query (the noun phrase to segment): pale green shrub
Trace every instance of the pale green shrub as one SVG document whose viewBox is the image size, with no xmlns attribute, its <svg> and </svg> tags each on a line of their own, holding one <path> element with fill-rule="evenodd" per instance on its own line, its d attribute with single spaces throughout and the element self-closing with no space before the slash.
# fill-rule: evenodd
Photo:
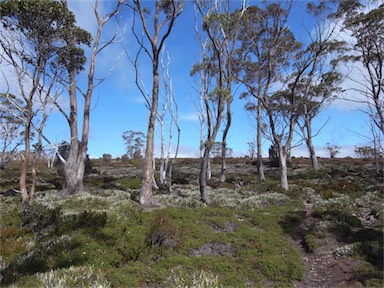
<svg viewBox="0 0 384 288">
<path fill-rule="evenodd" d="M 104 279 L 102 275 L 92 267 L 87 266 L 73 267 L 73 266 L 66 269 L 52 270 L 46 273 L 41 273 L 35 274 L 41 283 L 42 287 L 50 288 L 52 287 L 59 288 L 80 287 L 103 288 L 107 288 L 111 287 L 110 283 Z"/>
<path fill-rule="evenodd" d="M 202 270 L 199 272 L 195 272 L 191 274 L 186 273 L 186 271 L 179 267 L 175 267 L 171 272 L 167 280 L 166 285 L 177 288 L 217 288 L 224 287 L 219 284 L 218 276 L 206 271 Z"/>
</svg>

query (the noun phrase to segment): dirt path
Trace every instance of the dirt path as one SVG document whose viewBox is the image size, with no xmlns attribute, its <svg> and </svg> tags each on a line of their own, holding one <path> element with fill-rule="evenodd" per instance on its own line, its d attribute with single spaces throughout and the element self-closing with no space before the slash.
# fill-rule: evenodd
<svg viewBox="0 0 384 288">
<path fill-rule="evenodd" d="M 345 257 L 338 255 L 338 251 L 347 245 L 338 242 L 332 234 L 328 233 L 325 237 L 317 240 L 319 245 L 313 253 L 308 253 L 304 248 L 302 244 L 302 238 L 294 241 L 295 245 L 299 247 L 305 262 L 305 270 L 304 279 L 295 283 L 295 288 L 341 288 L 354 287 L 352 288 L 365 287 L 359 282 L 354 280 L 356 268 L 360 264 L 358 260 L 351 257 Z M 305 203 L 306 217 L 302 224 L 302 229 L 306 231 L 320 224 L 318 220 L 312 216 L 313 208 L 311 204 Z"/>
</svg>

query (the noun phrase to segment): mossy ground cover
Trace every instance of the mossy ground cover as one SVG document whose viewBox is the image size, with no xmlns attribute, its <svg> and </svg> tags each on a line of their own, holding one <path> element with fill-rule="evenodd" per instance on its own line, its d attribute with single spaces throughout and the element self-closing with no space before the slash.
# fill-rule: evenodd
<svg viewBox="0 0 384 288">
<path fill-rule="evenodd" d="M 381 227 L 366 228 L 356 215 L 356 202 L 363 209 L 373 201 L 372 209 L 378 219 L 383 213 L 380 204 L 381 195 L 371 193 L 380 184 L 380 180 L 369 178 L 362 174 L 352 179 L 343 167 L 331 168 L 327 167 L 313 173 L 302 165 L 297 171 L 291 169 L 291 193 L 283 194 L 277 186 L 276 170 L 266 170 L 267 181 L 259 184 L 253 168 L 245 173 L 232 172 L 224 185 L 214 185 L 208 188 L 214 204 L 210 208 L 199 202 L 198 188 L 193 182 L 194 175 L 188 178 L 190 183 L 177 183 L 172 193 L 158 192 L 155 199 L 169 207 L 146 211 L 133 199 L 139 184 L 138 177 L 130 174 L 114 176 L 108 174 L 108 165 L 100 161 L 93 166 L 104 171 L 101 175 L 87 175 L 86 184 L 90 192 L 81 195 L 62 198 L 53 190 L 38 192 L 34 207 L 27 211 L 22 211 L 18 196 L 0 196 L 0 265 L 2 285 L 17 287 L 136 287 L 209 287 L 293 287 L 295 281 L 303 279 L 305 265 L 299 248 L 294 245 L 292 239 L 302 238 L 306 251 L 315 254 L 319 241 L 329 233 L 335 236 L 341 242 L 354 248 L 348 257 L 356 257 L 368 264 L 356 272 L 362 284 L 380 284 L 383 248 Z M 313 216 L 326 227 L 324 231 L 314 229 L 303 232 L 301 226 L 307 216 L 303 206 L 303 201 L 311 202 L 314 206 Z M 46 177 L 47 184 L 56 177 L 47 170 L 41 177 Z M 124 165 L 112 163 L 111 169 L 123 169 Z M 6 175 L 11 179 L 15 178 L 14 169 Z M 175 171 L 181 175 L 187 172 L 176 167 Z M 332 191 L 332 197 L 327 197 L 323 191 Z"/>
<path fill-rule="evenodd" d="M 208 271 L 217 277 L 219 284 L 226 287 L 235 286 L 264 287 L 267 281 L 275 287 L 289 286 L 303 275 L 303 264 L 299 251 L 289 243 L 287 236 L 277 220 L 290 211 L 282 207 L 257 211 L 236 211 L 226 208 L 168 208 L 147 212 L 132 205 L 108 212 L 94 210 L 68 215 L 64 212 L 69 207 L 61 206 L 59 211 L 40 204 L 33 215 L 43 214 L 52 221 L 45 221 L 44 225 L 32 228 L 26 224 L 22 229 L 17 228 L 11 223 L 2 227 L 2 236 L 6 241 L 8 251 L 2 251 L 2 260 L 8 264 L 3 272 L 2 284 L 13 284 L 17 287 L 36 286 L 42 285 L 40 275 L 52 270 L 59 271 L 74 266 L 87 266 L 102 272 L 103 278 L 113 287 L 142 287 L 146 282 L 157 287 L 166 287 L 170 281 L 175 281 L 173 271 L 185 271 L 186 282 L 192 285 L 193 278 L 187 279 L 189 275 L 197 274 L 203 271 Z"/>
</svg>

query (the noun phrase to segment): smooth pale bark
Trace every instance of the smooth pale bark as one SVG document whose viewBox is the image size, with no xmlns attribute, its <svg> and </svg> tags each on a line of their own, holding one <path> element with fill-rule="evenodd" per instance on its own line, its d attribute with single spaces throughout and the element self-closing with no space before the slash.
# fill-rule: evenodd
<svg viewBox="0 0 384 288">
<path fill-rule="evenodd" d="M 84 189 L 83 185 L 83 181 L 85 168 L 85 156 L 82 157 L 81 153 L 79 153 L 80 145 L 84 145 L 79 143 L 78 138 L 78 110 L 76 90 L 77 89 L 76 84 L 75 74 L 74 70 L 69 72 L 70 85 L 69 89 L 70 101 L 70 112 L 69 123 L 71 139 L 70 144 L 70 150 L 69 155 L 65 162 L 63 166 L 65 179 L 64 182 L 64 186 L 60 194 L 63 196 L 65 196 L 82 193 Z M 83 131 L 83 135 L 88 132 L 87 131 Z M 84 119 L 85 122 L 89 117 Z"/>
<path fill-rule="evenodd" d="M 152 26 L 153 30 L 149 29 L 147 20 L 146 19 L 146 8 L 142 8 L 140 0 L 134 0 L 135 9 L 140 17 L 144 33 L 150 44 L 150 49 L 145 49 L 143 44 L 137 34 L 134 33 L 139 45 L 146 50 L 152 64 L 152 93 L 150 101 L 147 99 L 150 112 L 148 123 L 147 134 L 146 149 L 143 162 L 141 187 L 139 195 L 139 202 L 144 206 L 152 206 L 154 205 L 152 189 L 153 177 L 154 172 L 152 163 L 154 154 L 154 141 L 156 120 L 157 120 L 159 96 L 159 54 L 163 47 L 165 41 L 170 34 L 174 24 L 175 19 L 180 15 L 184 8 L 183 4 L 172 0 L 168 2 L 171 11 L 164 11 L 168 14 L 164 20 L 159 19 L 162 8 L 162 1 L 156 0 L 154 15 Z M 163 36 L 160 33 L 163 27 L 165 27 Z"/>
<path fill-rule="evenodd" d="M 158 67 L 158 51 L 154 54 L 153 63 L 153 67 L 152 71 L 153 75 L 153 82 L 152 97 L 150 111 L 150 115 L 148 124 L 147 135 L 146 147 L 143 164 L 142 179 L 142 183 L 139 196 L 139 201 L 142 205 L 147 206 L 153 206 L 153 195 L 152 191 L 153 175 L 153 166 L 154 142 L 155 126 L 157 117 L 158 107 L 159 80 Z"/>
<path fill-rule="evenodd" d="M 310 154 L 312 168 L 315 170 L 321 169 L 320 168 L 320 167 L 313 144 L 312 143 L 311 137 L 307 142 L 307 146 Z"/>
<path fill-rule="evenodd" d="M 222 155 L 221 168 L 220 179 L 221 183 L 226 181 L 227 169 L 227 157 L 227 145 L 226 141 L 227 137 L 231 124 L 232 120 L 231 107 L 231 101 L 228 101 L 226 107 L 227 105 L 227 110 L 226 117 L 227 115 L 227 120 L 225 128 L 223 132 L 222 141 Z"/>
<path fill-rule="evenodd" d="M 207 168 L 206 172 L 207 174 L 206 178 L 207 180 L 211 180 L 212 176 L 211 164 L 211 160 L 209 156 L 208 158 L 207 163 Z"/>
<path fill-rule="evenodd" d="M 227 169 L 226 158 L 226 151 L 227 147 L 225 142 L 222 143 L 221 160 L 221 165 L 220 180 L 221 182 L 225 182 L 226 180 Z"/>
<path fill-rule="evenodd" d="M 290 191 L 289 190 L 288 178 L 287 163 L 287 157 L 285 149 L 282 148 L 280 144 L 279 149 L 279 162 L 280 168 L 279 166 L 280 172 L 280 187 L 286 192 Z"/>
<path fill-rule="evenodd" d="M 95 0 L 95 4 L 94 11 L 98 26 L 95 38 L 94 39 L 87 78 L 87 90 L 84 96 L 84 103 L 81 140 L 79 142 L 78 121 L 77 88 L 75 70 L 71 67 L 68 72 L 70 83 L 69 91 L 70 99 L 70 113 L 69 118 L 67 118 L 70 128 L 70 134 L 71 138 L 70 145 L 70 153 L 68 158 L 64 163 L 64 167 L 65 179 L 64 188 L 61 192 L 62 195 L 70 195 L 84 192 L 84 184 L 85 162 L 86 162 L 89 137 L 90 119 L 90 110 L 91 102 L 94 86 L 94 77 L 96 65 L 96 59 L 100 49 L 99 45 L 103 27 L 117 12 L 121 3 L 117 3 L 115 9 L 103 19 L 99 15 L 98 5 L 99 1 Z M 104 48 L 111 44 L 112 40 L 103 44 Z M 72 47 L 76 47 L 76 43 L 69 43 Z M 63 2 L 67 6 L 67 0 Z"/>
<path fill-rule="evenodd" d="M 311 160 L 311 164 L 313 169 L 316 170 L 320 169 L 320 166 L 317 157 L 315 149 L 313 145 L 312 136 L 311 125 L 310 121 L 306 123 L 307 137 L 308 135 L 307 139 L 305 139 L 310 156 Z"/>
<path fill-rule="evenodd" d="M 261 182 L 265 181 L 264 167 L 262 161 L 262 114 L 261 112 L 262 108 L 261 101 L 258 100 L 257 109 L 257 137 L 256 142 L 257 140 L 257 155 L 256 166 L 257 166 L 259 182 Z"/>
<path fill-rule="evenodd" d="M 210 149 L 208 148 L 209 149 L 206 148 L 204 152 L 203 156 L 201 159 L 201 163 L 199 180 L 200 188 L 200 193 L 201 201 L 206 204 L 210 205 L 211 204 L 211 200 L 208 193 L 207 188 L 207 179 L 208 169 L 209 157 Z"/>
<path fill-rule="evenodd" d="M 66 196 L 76 194 L 83 193 L 84 189 L 83 181 L 85 169 L 85 157 L 81 157 L 81 155 L 75 156 L 75 152 L 73 156 L 71 156 L 71 152 L 69 157 L 64 169 L 65 175 L 65 179 L 64 188 L 61 192 L 61 194 Z"/>
<path fill-rule="evenodd" d="M 41 67 L 38 68 L 37 75 L 36 79 L 33 80 L 33 86 L 29 94 L 28 98 L 24 96 L 23 97 L 26 102 L 26 118 L 24 128 L 24 138 L 25 148 L 24 157 L 22 161 L 19 181 L 20 193 L 23 204 L 28 205 L 33 202 L 33 195 L 31 198 L 28 192 L 27 183 L 27 179 L 28 165 L 30 160 L 30 156 L 31 152 L 30 147 L 31 128 L 33 117 L 33 98 L 34 96 L 40 81 L 42 72 L 45 66 L 45 62 Z M 19 86 L 23 88 L 23 84 L 21 82 L 21 76 L 18 80 L 19 82 Z"/>
<path fill-rule="evenodd" d="M 29 201 L 27 186 L 26 182 L 27 178 L 28 165 L 30 157 L 30 125 L 32 120 L 30 115 L 29 114 L 31 113 L 28 113 L 27 119 L 25 124 L 24 135 L 25 148 L 24 157 L 21 164 L 21 170 L 19 180 L 19 184 L 21 199 L 24 204 L 27 204 Z"/>
<path fill-rule="evenodd" d="M 313 138 L 312 133 L 312 119 L 308 113 L 305 113 L 304 120 L 304 127 L 301 127 L 302 132 L 304 140 L 305 140 L 310 157 L 311 161 L 311 165 L 314 170 L 316 170 L 320 169 L 320 166 L 317 157 L 316 152 L 314 148 L 312 138 Z M 307 111 L 307 107 L 305 104 L 304 108 L 306 112 Z"/>
<path fill-rule="evenodd" d="M 154 141 L 154 127 L 156 119 L 155 113 L 151 113 L 151 114 L 147 131 L 146 151 L 144 156 L 142 176 L 142 181 L 139 198 L 140 203 L 145 206 L 150 206 L 153 204 L 152 201 L 153 176 L 154 171 L 153 170 L 152 159 L 153 161 Z M 154 107 L 153 103 L 152 101 L 152 107 Z"/>
</svg>

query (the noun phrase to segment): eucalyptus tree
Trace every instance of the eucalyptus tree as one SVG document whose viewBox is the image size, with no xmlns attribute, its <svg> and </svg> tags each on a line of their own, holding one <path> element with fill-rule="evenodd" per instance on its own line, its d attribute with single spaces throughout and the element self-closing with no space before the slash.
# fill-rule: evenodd
<svg viewBox="0 0 384 288">
<path fill-rule="evenodd" d="M 245 109 L 252 113 L 256 112 L 256 165 L 258 172 L 258 177 L 260 182 L 265 181 L 264 168 L 262 158 L 263 117 L 262 110 L 263 108 L 261 100 L 263 96 L 264 90 L 267 95 L 269 87 L 268 85 L 263 85 L 264 81 L 268 76 L 263 74 L 268 64 L 265 56 L 262 55 L 262 44 L 259 40 L 263 33 L 264 29 L 263 22 L 266 16 L 265 11 L 261 8 L 255 6 L 251 6 L 247 10 L 241 22 L 241 31 L 239 39 L 241 42 L 241 47 L 238 52 L 242 55 L 243 65 L 242 73 L 239 73 L 237 80 L 244 84 L 247 88 L 247 92 L 242 94 L 240 98 L 247 99 L 250 95 L 251 99 L 246 102 Z"/>
<path fill-rule="evenodd" d="M 352 93 L 356 92 L 362 96 L 358 101 L 364 104 L 366 108 L 365 111 L 368 115 L 374 129 L 371 129 L 373 141 L 375 146 L 380 146 L 383 151 L 384 147 L 383 141 L 384 137 L 384 71 L 383 67 L 384 57 L 384 4 L 380 1 L 338 0 L 338 10 L 334 17 L 342 17 L 343 21 L 343 30 L 347 32 L 352 36 L 352 40 L 350 44 L 350 52 L 344 58 L 344 59 L 358 64 L 360 75 L 352 74 L 353 87 L 349 89 Z M 366 6 L 362 4 L 371 4 Z"/>
<path fill-rule="evenodd" d="M 80 193 L 84 191 L 83 182 L 86 164 L 89 135 L 91 103 L 94 88 L 102 82 L 105 78 L 99 80 L 95 80 L 95 74 L 97 58 L 103 50 L 113 43 L 116 37 L 115 33 L 107 39 L 102 39 L 102 34 L 104 26 L 119 12 L 121 1 L 119 1 L 112 7 L 111 11 L 106 13 L 104 16 L 99 13 L 99 1 L 95 0 L 93 10 L 97 24 L 97 28 L 93 40 L 91 35 L 81 28 L 74 26 L 67 29 L 64 35 L 64 46 L 59 56 L 59 62 L 64 66 L 66 75 L 62 78 L 61 82 L 68 89 L 69 99 L 69 113 L 61 106 L 56 102 L 58 109 L 64 116 L 69 125 L 70 133 L 70 151 L 67 159 L 58 155 L 63 164 L 63 168 L 65 176 L 64 188 L 61 192 L 62 195 L 70 195 Z M 85 67 L 85 57 L 84 52 L 80 47 L 81 43 L 91 46 L 91 50 L 88 67 Z M 78 75 L 80 72 L 85 74 L 87 79 L 85 89 L 82 89 L 77 80 Z M 81 111 L 79 107 L 79 94 L 83 95 L 84 105 Z M 67 0 L 62 0 L 64 9 L 69 13 Z M 80 124 L 82 128 L 80 135 L 79 128 Z M 73 20 L 75 16 L 71 13 Z M 79 117 L 81 112 L 82 120 Z"/>
<path fill-rule="evenodd" d="M 86 32 L 75 26 L 75 19 L 72 13 L 59 2 L 47 0 L 31 1 L 18 1 L 8 0 L 0 2 L 1 33 L 0 44 L 3 51 L 2 56 L 2 62 L 12 67 L 17 80 L 17 87 L 10 87 L 17 92 L 17 96 L 24 104 L 16 106 L 23 117 L 24 127 L 23 135 L 25 148 L 19 181 L 20 191 L 23 204 L 33 203 L 33 189 L 27 190 L 27 173 L 31 150 L 31 132 L 34 126 L 33 121 L 38 112 L 35 107 L 39 104 L 37 98 L 48 100 L 51 96 L 51 92 L 45 85 L 51 86 L 55 79 L 57 67 L 64 65 L 64 61 L 74 62 L 70 65 L 81 62 L 82 49 L 68 49 L 67 42 L 68 38 L 81 41 L 83 38 L 78 35 L 86 35 Z"/>
<path fill-rule="evenodd" d="M 312 167 L 316 170 L 320 168 L 313 143 L 313 138 L 320 133 L 321 129 L 326 123 L 316 132 L 313 131 L 312 122 L 342 91 L 341 85 L 343 80 L 343 76 L 340 71 L 340 58 L 346 51 L 346 42 L 337 39 L 337 34 L 339 22 L 335 21 L 330 22 L 327 18 L 335 7 L 324 3 L 317 5 L 310 3 L 306 6 L 308 12 L 315 22 L 315 26 L 311 29 L 307 27 L 309 41 L 307 45 L 303 45 L 302 49 L 296 58 L 290 78 L 288 86 L 288 91 L 297 98 L 296 104 L 299 108 L 299 117 L 298 122 L 299 132 L 306 144 L 311 160 Z"/>
<path fill-rule="evenodd" d="M 268 4 L 264 7 L 250 7 L 246 10 L 249 14 L 249 18 L 244 17 L 248 22 L 241 34 L 242 47 L 240 51 L 244 62 L 243 67 L 242 76 L 238 78 L 247 88 L 248 94 L 257 99 L 257 112 L 261 114 L 261 109 L 265 112 L 266 125 L 266 130 L 259 126 L 258 132 L 262 131 L 265 136 L 269 138 L 278 153 L 280 172 L 280 185 L 286 192 L 289 189 L 287 177 L 287 156 L 290 150 L 295 128 L 299 115 L 297 105 L 297 98 L 291 92 L 286 94 L 286 76 L 285 71 L 292 69 L 292 64 L 297 57 L 301 44 L 297 42 L 287 23 L 292 3 L 290 2 L 283 6 L 282 3 L 275 2 Z M 258 125 L 262 124 L 260 115 Z"/>
<path fill-rule="evenodd" d="M 145 135 L 144 133 L 131 130 L 127 131 L 125 131 L 122 136 L 124 143 L 126 147 L 127 155 L 131 160 L 135 159 L 135 157 L 138 158 L 143 154 L 143 149 L 145 145 Z"/>
<path fill-rule="evenodd" d="M 23 143 L 22 136 L 22 131 L 23 121 L 19 111 L 16 107 L 21 107 L 22 101 L 15 96 L 9 93 L 0 93 L 0 171 L 6 168 L 9 162 L 15 158 L 18 152 L 18 147 Z"/>
<path fill-rule="evenodd" d="M 166 186 L 168 191 L 172 192 L 172 172 L 173 166 L 177 158 L 179 147 L 181 130 L 178 121 L 178 107 L 173 88 L 173 82 L 169 72 L 171 60 L 169 53 L 167 53 L 166 61 L 165 62 L 164 48 L 161 59 L 161 66 L 163 73 L 162 81 L 164 93 L 162 109 L 158 116 L 158 120 L 161 128 L 160 163 L 159 174 L 159 183 Z M 175 126 L 177 133 L 177 140 L 175 152 L 173 158 L 171 158 L 171 150 L 172 150 L 174 126 Z M 166 146 L 165 142 L 165 123 L 167 119 L 169 120 L 168 133 L 168 142 Z"/>
<path fill-rule="evenodd" d="M 235 69 L 234 60 L 240 20 L 245 8 L 243 4 L 241 10 L 231 13 L 230 1 L 210 1 L 196 0 L 195 6 L 202 21 L 202 27 L 208 41 L 200 41 L 203 49 L 203 58 L 200 63 L 196 64 L 192 70 L 192 75 L 200 74 L 201 80 L 214 82 L 215 88 L 210 91 L 204 90 L 203 94 L 207 127 L 207 132 L 205 142 L 203 143 L 204 151 L 201 161 L 201 166 L 199 179 L 201 199 L 204 203 L 210 204 L 211 201 L 206 189 L 206 185 L 210 152 L 218 134 L 222 121 L 226 121 L 222 136 L 222 154 L 221 158 L 222 164 L 220 178 L 221 182 L 226 180 L 226 142 L 232 118 L 231 110 L 232 96 L 232 85 L 235 79 L 234 74 Z"/>
<path fill-rule="evenodd" d="M 215 78 L 216 86 L 216 94 L 222 94 L 216 98 L 220 101 L 224 101 L 224 110 L 225 116 L 218 122 L 225 121 L 221 143 L 222 146 L 220 179 L 223 183 L 226 179 L 227 167 L 226 163 L 227 139 L 228 134 L 232 121 L 231 105 L 233 100 L 233 91 L 232 87 L 234 82 L 237 69 L 236 52 L 236 47 L 240 30 L 240 22 L 243 15 L 246 10 L 245 3 L 241 1 L 241 9 L 234 11 L 231 8 L 231 1 L 226 0 L 218 1 L 204 1 L 197 0 L 196 6 L 202 19 L 202 25 L 203 29 L 206 34 L 209 41 L 207 48 L 212 51 L 210 60 L 211 77 Z"/>
<path fill-rule="evenodd" d="M 154 142 L 156 120 L 158 115 L 159 95 L 159 76 L 160 54 L 166 40 L 171 33 L 176 20 L 182 12 L 184 8 L 184 0 L 157 0 L 153 2 L 147 2 L 138 0 L 134 0 L 127 5 L 133 10 L 133 24 L 132 31 L 139 48 L 134 61 L 133 62 L 136 73 L 136 84 L 146 102 L 146 105 L 150 112 L 146 136 L 146 148 L 143 162 L 142 179 L 141 187 L 139 197 L 139 202 L 145 206 L 154 206 L 152 188 L 153 180 Z M 144 51 L 152 63 L 152 92 L 150 96 L 144 91 L 138 80 L 139 74 L 138 60 L 142 51 Z M 139 28 L 136 23 L 136 17 L 138 17 L 141 24 Z M 152 12 L 149 7 L 142 6 L 145 4 L 151 4 Z M 142 30 L 144 35 L 137 32 L 137 28 Z"/>
</svg>

